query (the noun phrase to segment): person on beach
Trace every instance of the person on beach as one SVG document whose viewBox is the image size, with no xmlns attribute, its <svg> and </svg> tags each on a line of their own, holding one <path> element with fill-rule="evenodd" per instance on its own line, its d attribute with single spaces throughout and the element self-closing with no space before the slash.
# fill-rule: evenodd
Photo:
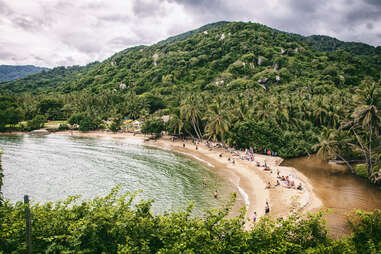
<svg viewBox="0 0 381 254">
<path fill-rule="evenodd" d="M 257 214 L 255 210 L 253 216 L 253 222 L 255 223 L 257 218 Z"/>
<path fill-rule="evenodd" d="M 218 199 L 216 198 L 218 198 L 218 194 L 217 189 L 214 193 L 214 198 Z"/>
<path fill-rule="evenodd" d="M 280 184 L 279 180 L 277 180 L 277 182 L 275 186 L 279 186 Z"/>
<path fill-rule="evenodd" d="M 272 183 L 268 182 L 265 188 L 266 189 L 270 189 L 271 188 L 271 184 Z"/>
<path fill-rule="evenodd" d="M 296 188 L 301 191 L 303 190 L 302 183 L 299 183 L 298 187 Z"/>
<path fill-rule="evenodd" d="M 183 143 L 183 148 L 185 148 L 185 143 Z"/>
<path fill-rule="evenodd" d="M 220 152 L 219 157 L 222 158 L 222 154 Z"/>
<path fill-rule="evenodd" d="M 235 159 L 234 160 L 233 158 L 232 163 L 235 164 Z"/>
<path fill-rule="evenodd" d="M 268 202 L 266 201 L 265 209 L 265 213 L 266 215 L 269 214 L 270 210 L 270 207 Z"/>
<path fill-rule="evenodd" d="M 198 146 L 196 144 L 196 150 L 198 150 Z"/>
</svg>

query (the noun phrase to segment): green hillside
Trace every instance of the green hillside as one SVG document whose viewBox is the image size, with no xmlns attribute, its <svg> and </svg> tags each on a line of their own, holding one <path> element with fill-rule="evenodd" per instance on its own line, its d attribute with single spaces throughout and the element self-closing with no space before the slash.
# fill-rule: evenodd
<svg viewBox="0 0 381 254">
<path fill-rule="evenodd" d="M 284 157 L 300 156 L 318 152 L 326 159 L 360 159 L 367 163 L 367 176 L 375 181 L 379 176 L 381 143 L 378 137 L 381 128 L 380 55 L 379 49 L 362 43 L 347 43 L 323 36 L 304 37 L 299 35 L 279 31 L 260 24 L 237 22 L 218 22 L 149 46 L 138 46 L 121 51 L 103 62 L 90 64 L 84 67 L 60 67 L 19 80 L 0 84 L 1 93 L 13 96 L 13 102 L 3 105 L 21 105 L 17 112 L 24 112 L 25 121 L 41 115 L 51 120 L 71 119 L 71 123 L 82 123 L 83 129 L 95 129 L 101 126 L 104 119 L 110 118 L 119 119 L 123 117 L 146 120 L 156 116 L 170 115 L 171 119 L 165 128 L 171 134 L 218 140 L 232 146 L 241 147 L 268 148 Z M 142 129 L 147 132 L 159 129 L 163 126 L 155 120 Z M 120 123 L 116 122 L 112 129 L 117 130 Z"/>
<path fill-rule="evenodd" d="M 0 65 L 0 82 L 3 82 L 22 78 L 26 77 L 26 76 L 40 72 L 44 70 L 48 70 L 48 68 L 34 66 L 32 65 L 24 65 L 20 66 L 6 65 Z"/>
<path fill-rule="evenodd" d="M 315 82 L 328 80 L 336 84 L 355 85 L 366 76 L 378 77 L 379 73 L 378 64 L 381 58 L 380 49 L 360 43 L 345 43 L 329 37 L 317 36 L 303 37 L 298 35 L 281 32 L 259 24 L 218 22 L 180 35 L 169 38 L 150 47 L 142 46 L 130 48 L 118 53 L 101 63 L 92 64 L 86 68 L 82 67 L 58 68 L 20 80 L 3 84 L 0 88 L 13 92 L 57 91 L 66 93 L 86 89 L 97 90 L 118 88 L 121 83 L 125 83 L 130 90 L 134 90 L 139 94 L 149 91 L 178 89 L 177 86 L 195 89 L 213 89 L 215 83 L 223 81 L 225 86 L 232 81 L 243 78 L 254 86 L 259 84 L 258 80 L 269 78 L 265 85 L 279 85 L 311 79 Z M 325 75 L 331 70 L 333 75 Z M 361 56 L 373 56 L 365 59 Z"/>
</svg>

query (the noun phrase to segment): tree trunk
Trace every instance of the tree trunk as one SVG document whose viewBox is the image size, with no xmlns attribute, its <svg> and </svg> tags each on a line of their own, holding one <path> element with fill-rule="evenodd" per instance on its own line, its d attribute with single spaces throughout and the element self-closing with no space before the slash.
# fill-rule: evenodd
<svg viewBox="0 0 381 254">
<path fill-rule="evenodd" d="M 372 149 L 371 145 L 372 137 L 372 127 L 370 123 L 369 126 L 369 132 L 370 130 L 369 139 L 369 146 L 368 150 L 369 156 L 368 154 L 369 159 L 369 163 L 367 167 L 368 173 L 368 179 L 371 176 L 372 172 L 372 167 L 373 169 L 372 162 Z"/>
<path fill-rule="evenodd" d="M 193 117 L 192 119 L 192 125 L 195 131 L 198 138 L 200 139 L 200 136 L 197 130 L 195 123 L 195 119 Z"/>
<path fill-rule="evenodd" d="M 355 170 L 353 168 L 347 160 L 346 160 L 338 154 L 335 155 L 337 156 L 343 161 L 344 161 L 351 171 L 352 174 L 356 174 Z"/>
</svg>

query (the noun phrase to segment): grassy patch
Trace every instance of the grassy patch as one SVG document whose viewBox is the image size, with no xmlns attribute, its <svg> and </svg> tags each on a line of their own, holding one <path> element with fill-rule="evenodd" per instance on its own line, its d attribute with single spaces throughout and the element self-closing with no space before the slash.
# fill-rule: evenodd
<svg viewBox="0 0 381 254">
<path fill-rule="evenodd" d="M 67 121 L 65 120 L 61 121 L 51 121 L 44 124 L 44 127 L 48 128 L 51 127 L 57 127 L 57 129 L 60 124 L 67 124 Z"/>
<path fill-rule="evenodd" d="M 366 165 L 364 164 L 360 164 L 356 165 L 353 167 L 356 172 L 356 174 L 362 177 L 367 178 L 368 178 Z"/>
</svg>

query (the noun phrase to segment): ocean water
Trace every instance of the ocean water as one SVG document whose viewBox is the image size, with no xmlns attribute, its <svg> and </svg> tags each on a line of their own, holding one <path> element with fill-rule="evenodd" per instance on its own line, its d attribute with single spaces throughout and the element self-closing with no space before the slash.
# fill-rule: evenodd
<svg viewBox="0 0 381 254">
<path fill-rule="evenodd" d="M 63 200 L 72 195 L 81 195 L 81 199 L 89 199 L 108 194 L 113 187 L 119 185 L 122 193 L 139 191 L 135 201 L 155 199 L 152 208 L 154 213 L 158 213 L 185 208 L 191 202 L 195 202 L 194 215 L 202 214 L 204 210 L 219 207 L 228 200 L 229 196 L 235 189 L 230 181 L 214 174 L 213 170 L 196 161 L 168 151 L 146 147 L 140 139 L 87 138 L 57 135 L 38 136 L 34 135 L 23 135 L 21 136 L 0 136 L 0 147 L 3 151 L 2 162 L 5 176 L 4 180 L 3 193 L 6 198 L 14 202 L 23 200 L 23 195 L 28 194 L 33 203 Z M 216 200 L 212 194 L 217 189 L 221 196 Z M 204 178 L 208 182 L 207 187 L 203 187 Z"/>
</svg>

